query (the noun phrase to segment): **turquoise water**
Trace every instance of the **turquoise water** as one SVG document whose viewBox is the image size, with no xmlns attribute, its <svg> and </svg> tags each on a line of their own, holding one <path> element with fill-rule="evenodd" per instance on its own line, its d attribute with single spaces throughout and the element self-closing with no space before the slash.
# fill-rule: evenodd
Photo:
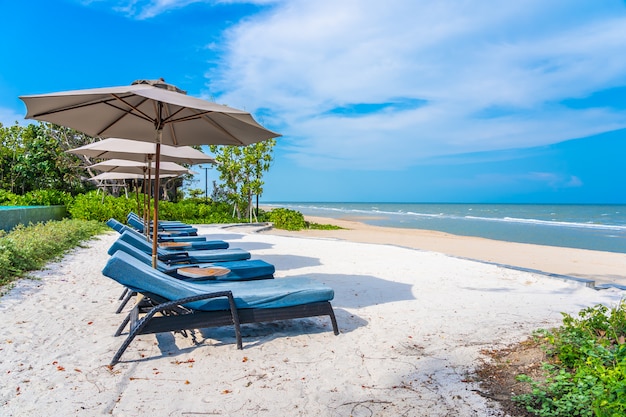
<svg viewBox="0 0 626 417">
<path fill-rule="evenodd" d="M 262 203 L 266 207 L 284 207 L 297 210 L 307 215 L 343 219 L 352 219 L 373 225 L 390 227 L 411 228 L 441 231 L 458 235 L 475 236 L 506 241 L 626 253 L 626 205 L 559 205 L 511 204 L 450 204 L 380 203 L 316 203 Z"/>
</svg>

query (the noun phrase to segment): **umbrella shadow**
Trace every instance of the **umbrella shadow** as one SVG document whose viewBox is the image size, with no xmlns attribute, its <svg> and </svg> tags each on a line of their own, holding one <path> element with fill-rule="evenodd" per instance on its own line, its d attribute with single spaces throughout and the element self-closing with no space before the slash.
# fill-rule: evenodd
<svg viewBox="0 0 626 417">
<path fill-rule="evenodd" d="M 275 340 L 300 336 L 304 334 L 308 335 L 325 334 L 332 336 L 332 326 L 329 317 L 325 316 L 282 320 L 273 322 L 253 323 L 241 324 L 241 332 L 244 349 L 256 347 Z M 333 307 L 340 334 L 348 333 L 367 325 L 367 321 L 358 316 L 343 309 Z M 218 341 L 219 345 L 235 344 L 236 342 L 232 325 L 198 330 L 204 338 Z"/>
<path fill-rule="evenodd" d="M 266 249 L 270 249 L 274 246 L 272 244 L 261 242 L 236 242 L 229 246 L 230 247 L 235 247 L 235 246 L 241 249 L 249 251 Z"/>
<path fill-rule="evenodd" d="M 229 242 L 235 240 L 241 240 L 245 235 L 241 234 L 227 233 L 205 233 L 201 230 L 200 229 L 198 235 L 201 236 L 205 237 L 209 240 L 223 240 Z"/>
<path fill-rule="evenodd" d="M 378 277 L 366 275 L 334 274 L 307 274 L 307 276 L 323 283 L 334 289 L 335 293 L 335 297 L 332 303 L 337 306 L 348 308 L 358 308 L 394 302 L 412 300 L 416 299 L 412 290 L 412 285 L 386 280 Z"/>
<path fill-rule="evenodd" d="M 241 326 L 241 332 L 244 349 L 253 348 L 278 339 L 295 337 L 305 334 L 310 335 L 332 333 L 332 326 L 328 317 L 311 317 L 309 318 L 292 319 L 270 322 L 245 324 Z M 222 326 L 218 327 L 208 328 L 186 331 L 193 344 L 183 348 L 177 346 L 175 334 L 171 332 L 155 334 L 158 349 L 160 354 L 143 357 L 139 359 L 133 359 L 121 360 L 120 363 L 127 362 L 148 362 L 165 358 L 175 357 L 190 353 L 199 348 L 212 348 L 223 347 L 236 349 L 236 339 L 233 326 Z M 341 309 L 334 308 L 335 313 L 338 323 L 340 334 L 347 333 L 367 325 L 366 321 L 354 314 Z"/>
<path fill-rule="evenodd" d="M 277 271 L 288 271 L 300 268 L 316 266 L 320 266 L 321 264 L 319 258 L 296 255 L 275 255 L 264 254 L 259 256 L 259 258 L 275 266 Z"/>
</svg>

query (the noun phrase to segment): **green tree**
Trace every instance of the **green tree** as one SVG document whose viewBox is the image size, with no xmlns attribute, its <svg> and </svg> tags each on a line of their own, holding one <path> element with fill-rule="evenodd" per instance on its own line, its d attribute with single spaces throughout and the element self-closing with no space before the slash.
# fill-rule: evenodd
<svg viewBox="0 0 626 417">
<path fill-rule="evenodd" d="M 82 161 L 74 155 L 68 154 L 64 151 L 92 142 L 94 139 L 73 130 L 45 123 L 22 126 L 16 125 L 9 127 L 5 127 L 0 124 L 0 187 L 20 195 L 34 190 L 49 189 L 77 193 L 94 187 L 85 181 L 89 176 L 85 177 L 85 170 L 80 167 Z"/>
<path fill-rule="evenodd" d="M 220 191 L 214 191 L 214 195 L 225 195 L 227 201 L 233 205 L 233 214 L 240 218 L 247 217 L 251 223 L 256 216 L 252 197 L 263 195 L 263 173 L 268 171 L 273 160 L 272 150 L 276 143 L 275 138 L 261 142 L 243 147 L 237 146 L 210 146 L 210 150 L 214 154 L 221 180 Z"/>
</svg>

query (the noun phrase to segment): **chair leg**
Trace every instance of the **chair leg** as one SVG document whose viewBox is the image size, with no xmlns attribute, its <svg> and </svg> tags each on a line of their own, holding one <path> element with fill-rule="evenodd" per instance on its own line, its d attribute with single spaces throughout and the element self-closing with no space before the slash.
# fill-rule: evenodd
<svg viewBox="0 0 626 417">
<path fill-rule="evenodd" d="M 125 298 L 124 299 L 121 303 L 116 311 L 116 314 L 119 314 L 130 300 L 131 298 L 137 294 L 137 293 L 132 291 L 128 291 Z"/>
<path fill-rule="evenodd" d="M 329 316 L 331 320 L 332 325 L 334 334 L 337 335 L 339 334 L 339 331 L 337 322 L 332 306 L 331 307 L 329 303 Z"/>
<path fill-rule="evenodd" d="M 126 295 L 128 292 L 129 291 L 126 287 L 118 299 L 119 300 L 123 300 Z"/>
<path fill-rule="evenodd" d="M 116 331 L 114 335 L 115 337 L 120 336 L 126 326 L 129 322 L 130 321 L 131 313 L 129 312 L 126 316 L 123 321 L 120 325 Z"/>
</svg>

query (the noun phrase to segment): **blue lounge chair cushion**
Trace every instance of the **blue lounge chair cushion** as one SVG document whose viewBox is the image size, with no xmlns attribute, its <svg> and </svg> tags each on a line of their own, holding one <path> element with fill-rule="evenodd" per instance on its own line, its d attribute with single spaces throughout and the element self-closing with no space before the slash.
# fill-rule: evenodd
<svg viewBox="0 0 626 417">
<path fill-rule="evenodd" d="M 214 277 L 208 282 L 241 280 L 268 279 L 272 278 L 276 268 L 273 265 L 261 260 L 244 260 L 242 261 L 236 261 L 205 263 L 186 265 L 181 266 L 188 267 L 193 266 L 202 267 L 221 266 L 229 269 L 232 271 L 225 275 Z M 146 265 L 151 266 L 152 262 L 151 255 L 143 252 L 119 238 L 109 249 L 108 253 L 111 255 L 118 251 L 122 251 L 130 255 L 139 260 Z M 157 259 L 157 269 L 169 275 L 182 279 L 190 279 L 180 275 L 176 272 L 180 265 L 168 265 Z"/>
<path fill-rule="evenodd" d="M 159 234 L 158 240 L 164 242 L 204 242 L 208 240 L 206 236 L 173 236 L 165 234 Z M 128 230 L 140 235 L 143 237 L 140 232 L 133 228 L 127 226 L 113 218 L 111 218 L 105 223 L 110 227 L 115 230 L 120 234 Z"/>
<path fill-rule="evenodd" d="M 117 251 L 109 260 L 103 270 L 104 275 L 139 293 L 151 293 L 169 300 L 176 300 L 191 296 L 221 291 L 232 291 L 237 309 L 260 308 L 277 308 L 329 301 L 334 298 L 334 291 L 329 287 L 317 281 L 306 278 L 287 278 L 238 282 L 215 282 L 210 285 L 180 280 L 174 278 L 148 266 L 124 252 Z M 230 307 L 225 299 L 210 299 L 190 303 L 186 306 L 197 310 L 206 311 L 226 310 Z"/>
<path fill-rule="evenodd" d="M 197 229 L 193 228 L 186 228 L 184 229 L 175 229 L 166 231 L 173 236 L 193 236 L 197 235 Z M 127 220 L 128 224 L 136 229 L 140 232 L 145 232 L 144 226 L 143 222 L 137 219 L 133 218 L 128 218 Z"/>
<path fill-rule="evenodd" d="M 247 260 L 251 257 L 250 253 L 241 249 L 236 248 L 208 250 L 190 250 L 186 251 L 174 250 L 169 250 L 158 247 L 157 256 L 162 260 L 171 263 L 177 262 L 198 263 L 225 261 Z M 120 235 L 120 239 L 148 254 L 152 255 L 152 244 L 146 241 L 144 238 L 126 231 Z"/>
<path fill-rule="evenodd" d="M 160 221 L 156 224 L 158 224 L 158 230 L 181 229 L 193 229 L 197 231 L 193 226 L 188 224 L 176 221 Z M 144 225 L 143 219 L 138 216 L 131 213 L 127 217 L 127 221 L 131 220 L 135 221 L 140 222 Z M 153 221 L 150 222 L 150 228 L 154 225 Z"/>
<path fill-rule="evenodd" d="M 195 238 L 193 237 L 182 237 L 172 242 L 181 243 L 188 243 L 190 247 L 180 248 L 167 248 L 170 250 L 203 250 L 222 249 L 226 249 L 230 246 L 228 243 L 222 240 L 218 240 L 190 241 L 185 241 L 185 239 Z M 124 226 L 123 227 L 120 232 L 120 234 L 127 232 L 137 237 L 138 239 L 145 240 L 145 237 L 139 232 Z"/>
</svg>

